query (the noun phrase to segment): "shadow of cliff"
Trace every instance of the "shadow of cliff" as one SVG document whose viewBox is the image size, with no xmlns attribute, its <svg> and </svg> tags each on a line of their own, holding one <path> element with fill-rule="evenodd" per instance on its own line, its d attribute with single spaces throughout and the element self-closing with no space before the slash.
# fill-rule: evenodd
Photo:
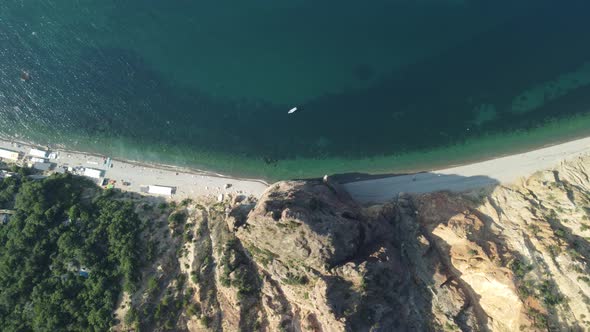
<svg viewBox="0 0 590 332">
<path fill-rule="evenodd" d="M 246 253 L 245 249 L 240 241 L 235 241 L 235 255 L 233 264 L 237 265 L 232 267 L 236 274 L 237 282 L 233 283 L 238 287 L 239 310 L 240 312 L 239 327 L 240 331 L 257 331 L 259 322 L 257 315 L 262 309 L 262 279 L 256 267 L 255 263 Z"/>
<path fill-rule="evenodd" d="M 414 194 L 419 194 L 431 192 L 442 191 L 461 192 L 485 188 L 492 188 L 500 184 L 498 180 L 484 175 L 472 176 L 468 177 L 454 174 L 444 174 L 429 172 L 423 172 L 419 173 L 402 175 L 352 182 L 347 182 L 343 183 L 343 187 L 347 190 L 354 200 L 362 204 L 379 203 L 387 202 L 396 197 L 401 193 Z"/>
<path fill-rule="evenodd" d="M 335 182 L 342 184 L 353 182 L 386 178 L 399 176 L 415 174 L 416 173 L 385 173 L 373 174 L 358 172 L 348 172 L 350 173 L 331 174 L 330 179 Z M 323 179 L 319 177 L 317 178 L 296 178 L 292 180 L 319 180 Z"/>
<path fill-rule="evenodd" d="M 481 193 L 490 191 L 499 184 L 498 180 L 483 176 L 465 177 L 457 175 L 442 175 L 425 172 L 421 173 L 346 183 L 342 186 L 336 185 L 331 192 L 344 204 L 350 200 L 348 194 L 359 203 L 376 202 L 390 204 L 371 220 L 366 218 L 358 207 L 352 211 L 340 210 L 341 215 L 358 220 L 359 227 L 356 252 L 331 268 L 337 269 L 350 262 L 364 264 L 366 271 L 360 289 L 340 279 L 329 280 L 327 292 L 327 299 L 337 317 L 345 317 L 348 329 L 356 331 L 438 331 L 453 327 L 440 325 L 432 312 L 442 305 L 446 314 L 453 314 L 454 324 L 462 330 L 485 330 L 489 320 L 480 305 L 477 293 L 461 279 L 461 273 L 454 268 L 449 260 L 450 254 L 448 250 L 438 248 L 430 231 L 419 224 L 412 201 L 404 193 L 422 193 L 437 189 L 449 189 L 456 191 L 482 189 Z M 460 307 L 455 307 L 450 295 L 453 291 L 446 289 L 452 285 L 465 295 L 465 300 Z M 336 243 L 340 235 L 311 222 L 309 226 L 319 234 L 333 237 Z M 470 198 L 474 205 L 481 203 L 482 195 L 474 195 Z M 450 214 L 440 217 L 445 221 L 451 218 Z M 320 205 L 314 208 L 321 211 L 324 206 Z M 424 237 L 430 243 L 425 246 Z M 325 186 L 331 186 L 330 181 Z"/>
<path fill-rule="evenodd" d="M 448 224 L 451 219 L 458 215 L 462 215 L 465 211 L 466 206 L 464 202 L 454 205 L 451 203 L 456 203 L 451 195 L 450 201 L 440 201 L 435 197 L 428 197 L 427 199 L 437 200 L 434 204 L 444 204 L 444 206 L 436 209 L 436 220 L 425 220 L 418 214 L 414 219 L 420 232 L 428 241 L 430 254 L 437 260 L 440 265 L 438 272 L 442 275 L 437 279 L 433 278 L 433 288 L 441 290 L 448 288 L 450 292 L 456 292 L 462 296 L 462 307 L 456 308 L 451 320 L 463 331 L 475 330 L 484 331 L 489 331 L 488 325 L 489 319 L 487 314 L 480 304 L 481 297 L 471 285 L 462 279 L 462 272 L 455 267 L 452 261 L 453 253 L 451 252 L 452 246 L 446 240 L 439 236 L 435 235 L 433 231 L 442 223 Z M 485 236 L 483 240 L 479 241 L 473 236 L 471 236 L 471 230 L 465 228 L 469 240 L 480 243 L 486 251 Z M 468 201 L 467 204 L 479 205 L 478 199 L 474 199 L 474 201 Z M 419 207 L 415 206 L 410 202 L 410 208 L 417 212 Z M 484 230 L 482 231 L 485 235 L 487 225 L 484 224 Z M 492 190 L 489 186 L 487 189 Z"/>
<path fill-rule="evenodd" d="M 455 321 L 462 330 L 472 329 L 468 322 L 461 319 L 461 313 L 470 308 L 475 315 L 480 330 L 487 330 L 486 326 L 491 322 L 480 302 L 481 298 L 473 287 L 463 280 L 461 271 L 456 268 L 451 260 L 452 254 L 452 244 L 442 237 L 436 235 L 432 231 L 442 224 L 452 227 L 459 227 L 462 234 L 456 234 L 478 245 L 489 259 L 491 263 L 496 263 L 509 268 L 514 272 L 513 279 L 525 312 L 539 328 L 553 330 L 583 330 L 578 322 L 568 322 L 558 316 L 555 308 L 567 300 L 560 291 L 544 260 L 526 261 L 519 252 L 509 251 L 502 239 L 493 229 L 502 225 L 493 225 L 495 219 L 476 209 L 486 202 L 500 215 L 504 214 L 501 207 L 484 192 L 480 195 L 458 195 L 444 196 L 430 195 L 423 200 L 420 207 L 410 206 L 410 210 L 419 211 L 414 219 L 420 229 L 420 233 L 426 237 L 445 268 L 448 279 L 438 287 L 441 289 L 453 284 L 465 293 L 467 301 L 459 314 L 455 316 Z M 530 236 L 535 236 L 540 229 L 534 224 L 536 219 L 547 221 L 557 243 L 548 247 L 553 264 L 559 269 L 565 268 L 556 257 L 560 254 L 567 254 L 575 261 L 580 262 L 582 267 L 573 270 L 581 275 L 578 280 L 587 280 L 590 246 L 588 239 L 574 234 L 567 225 L 567 220 L 560 220 L 554 211 L 543 207 L 543 203 L 531 192 L 531 197 L 527 199 L 541 214 L 531 209 L 534 217 L 528 230 L 522 230 L 523 241 L 529 251 L 533 252 L 539 250 L 531 243 Z M 533 284 L 525 283 L 525 276 L 533 265 L 538 265 L 543 276 Z M 544 318 L 537 308 L 526 300 L 530 295 L 543 303 L 551 319 Z M 578 192 L 563 182 L 563 190 L 572 203 Z M 464 215 L 466 224 L 453 226 L 448 223 L 458 216 L 461 221 Z M 480 252 L 470 250 L 469 260 L 482 260 Z M 469 224 L 472 219 L 468 214 L 474 216 L 481 221 L 484 225 Z M 495 187 L 490 185 L 487 189 L 491 191 Z M 425 210 L 428 215 L 421 215 Z M 568 264 L 568 269 L 573 269 Z"/>
</svg>

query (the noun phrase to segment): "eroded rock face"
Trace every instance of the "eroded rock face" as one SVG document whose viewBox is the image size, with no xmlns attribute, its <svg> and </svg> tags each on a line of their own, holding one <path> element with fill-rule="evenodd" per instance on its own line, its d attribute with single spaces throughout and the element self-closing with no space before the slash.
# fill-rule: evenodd
<svg viewBox="0 0 590 332">
<path fill-rule="evenodd" d="M 336 185 L 329 182 L 313 181 L 279 182 L 268 190 L 250 213 L 245 224 L 237 229 L 237 236 L 252 255 L 254 260 L 266 276 L 264 289 L 275 289 L 290 305 L 278 305 L 267 297 L 268 311 L 275 317 L 292 317 L 289 328 L 296 331 L 369 331 L 373 329 L 386 331 L 427 330 L 434 328 L 426 317 L 431 316 L 431 294 L 424 285 L 416 285 L 415 274 L 409 266 L 410 261 L 404 253 L 404 243 L 411 245 L 419 241 L 419 228 L 395 225 L 400 216 L 396 204 L 362 208 Z M 437 269 L 438 260 L 428 261 L 429 268 Z M 439 283 L 445 282 L 446 278 L 441 276 Z"/>
<path fill-rule="evenodd" d="M 356 205 L 346 193 L 338 191 L 320 181 L 293 181 L 277 183 L 265 192 L 254 209 L 250 212 L 246 226 L 239 231 L 239 236 L 242 240 L 251 244 L 262 250 L 267 250 L 280 257 L 283 262 L 290 261 L 300 263 L 320 271 L 326 271 L 332 267 L 346 261 L 355 256 L 366 240 L 367 226 L 362 219 L 360 207 Z"/>
<path fill-rule="evenodd" d="M 207 330 L 284 331 L 509 331 L 584 330 L 590 326 L 590 196 L 590 158 L 580 158 L 544 172 L 540 172 L 518 184 L 469 193 L 455 194 L 442 192 L 419 195 L 401 195 L 387 204 L 365 207 L 357 204 L 338 186 L 327 181 L 293 181 L 276 183 L 259 200 L 245 199 L 213 204 L 202 211 L 203 216 L 195 228 L 197 260 L 200 272 L 198 292 L 199 304 L 211 319 L 209 327 L 201 321 L 201 328 L 188 327 L 194 331 Z"/>
<path fill-rule="evenodd" d="M 590 180 L 587 169 L 590 164 L 590 157 L 582 157 L 562 164 L 551 170 L 539 172 L 518 184 L 494 188 L 491 192 L 475 192 L 462 194 L 434 193 L 412 197 L 412 202 L 417 213 L 415 218 L 432 245 L 440 254 L 440 258 L 454 281 L 459 285 L 473 309 L 478 328 L 491 331 L 586 330 L 590 324 L 590 284 L 588 263 L 590 258 Z"/>
<path fill-rule="evenodd" d="M 590 293 L 587 262 L 590 251 L 590 183 L 587 170 L 590 158 L 581 158 L 547 171 L 538 173 L 519 184 L 463 194 L 437 193 L 399 197 L 388 204 L 369 207 L 359 207 L 334 184 L 319 182 L 282 182 L 269 189 L 250 213 L 246 222 L 236 233 L 246 247 L 255 248 L 254 260 L 282 292 L 293 313 L 292 328 L 306 330 L 301 325 L 305 317 L 314 317 L 314 330 L 331 331 L 367 331 L 379 327 L 386 331 L 427 330 L 500 331 L 560 329 L 582 329 L 589 323 Z"/>
</svg>

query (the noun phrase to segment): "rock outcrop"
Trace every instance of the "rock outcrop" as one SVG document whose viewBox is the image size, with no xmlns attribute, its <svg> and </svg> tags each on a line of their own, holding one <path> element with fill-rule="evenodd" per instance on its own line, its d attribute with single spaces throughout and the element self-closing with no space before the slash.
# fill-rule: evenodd
<svg viewBox="0 0 590 332">
<path fill-rule="evenodd" d="M 373 326 L 378 326 L 379 322 L 389 320 L 394 309 L 395 294 L 386 289 L 396 290 L 393 284 L 401 281 L 396 274 L 399 267 L 399 250 L 388 241 L 394 237 L 394 210 L 383 208 L 372 211 L 372 215 L 352 201 L 350 197 L 336 185 L 319 181 L 294 181 L 278 183 L 268 190 L 249 214 L 247 222 L 237 232 L 237 236 L 252 255 L 270 284 L 279 287 L 292 312 L 274 312 L 275 316 L 293 315 L 292 319 L 286 327 L 291 330 L 336 331 L 352 328 L 369 330 Z M 374 296 L 369 295 L 373 286 L 387 288 L 382 291 L 376 291 Z"/>
<path fill-rule="evenodd" d="M 136 294 L 145 308 L 155 307 L 155 312 L 170 312 L 172 305 L 155 304 L 157 297 L 177 297 L 176 303 L 186 303 L 188 309 L 178 304 L 176 330 L 203 331 L 580 331 L 590 328 L 590 172 L 590 156 L 563 163 L 552 170 L 540 172 L 517 184 L 461 194 L 441 192 L 418 195 L 402 195 L 383 205 L 361 206 L 336 184 L 329 180 L 280 182 L 272 186 L 259 198 L 227 197 L 221 202 L 202 202 L 186 207 L 188 221 L 182 226 L 169 217 L 169 228 L 175 230 L 166 246 L 170 257 L 175 251 L 180 258 L 172 270 L 179 275 L 158 277 L 161 283 L 171 279 L 171 285 L 152 296 Z M 156 330 L 165 330 L 161 324 L 143 324 Z"/>
<path fill-rule="evenodd" d="M 475 192 L 463 194 L 435 193 L 412 197 L 416 215 L 414 219 L 439 255 L 450 276 L 461 288 L 467 297 L 461 301 L 473 308 L 478 330 L 497 331 L 536 330 L 586 330 L 590 324 L 586 317 L 590 317 L 590 282 L 588 269 L 590 224 L 590 182 L 587 169 L 590 164 L 590 158 L 586 157 L 563 163 L 556 169 L 539 172 L 518 184 L 494 188 L 489 192 Z M 464 328 L 454 315 L 454 320 L 460 328 Z M 436 315 L 441 323 L 446 318 Z"/>
</svg>

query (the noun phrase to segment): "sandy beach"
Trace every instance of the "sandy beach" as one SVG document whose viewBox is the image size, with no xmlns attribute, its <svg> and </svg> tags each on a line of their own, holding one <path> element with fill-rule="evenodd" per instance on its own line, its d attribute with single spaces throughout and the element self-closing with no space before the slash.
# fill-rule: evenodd
<svg viewBox="0 0 590 332">
<path fill-rule="evenodd" d="M 395 197 L 400 193 L 421 193 L 445 190 L 460 192 L 494 185 L 512 183 L 539 170 L 551 169 L 563 161 L 579 157 L 590 153 L 590 137 L 587 137 L 522 153 L 456 167 L 414 174 L 354 182 L 343 184 L 355 200 L 364 203 L 379 203 L 387 201 Z"/>
<path fill-rule="evenodd" d="M 141 186 L 155 185 L 175 187 L 177 192 L 169 198 L 179 200 L 186 198 L 193 198 L 201 196 L 216 196 L 223 194 L 261 195 L 268 185 L 265 181 L 252 179 L 241 179 L 189 169 L 165 165 L 151 164 L 113 159 L 111 168 L 104 164 L 104 156 L 89 154 L 61 149 L 51 149 L 50 151 L 58 153 L 58 158 L 49 161 L 57 164 L 56 169 L 64 166 L 69 167 L 75 167 L 80 166 L 104 171 L 104 177 L 116 181 L 115 187 L 127 191 L 140 192 Z M 26 156 L 32 147 L 43 148 L 28 143 L 4 140 L 0 140 L 0 148 L 21 152 Z M 122 182 L 128 182 L 129 186 L 123 186 Z"/>
<path fill-rule="evenodd" d="M 362 203 L 382 203 L 394 198 L 400 193 L 421 193 L 445 190 L 460 192 L 494 185 L 512 183 L 539 170 L 550 169 L 562 161 L 590 154 L 590 137 L 587 137 L 522 153 L 470 164 L 433 171 L 346 183 L 344 185 L 354 199 Z M 116 159 L 112 161 L 112 168 L 104 164 L 105 156 L 96 155 L 62 149 L 54 149 L 50 151 L 58 152 L 58 158 L 50 161 L 57 164 L 56 168 L 81 166 L 105 171 L 103 177 L 116 181 L 115 187 L 126 191 L 139 192 L 142 186 L 158 185 L 176 188 L 176 193 L 169 198 L 174 200 L 202 196 L 216 197 L 220 194 L 238 194 L 260 196 L 269 185 L 264 180 L 234 178 L 212 173 L 166 165 L 150 164 Z M 0 148 L 21 152 L 26 156 L 32 147 L 41 148 L 30 143 L 0 140 Z M 129 186 L 123 186 L 122 182 L 128 182 Z"/>
</svg>

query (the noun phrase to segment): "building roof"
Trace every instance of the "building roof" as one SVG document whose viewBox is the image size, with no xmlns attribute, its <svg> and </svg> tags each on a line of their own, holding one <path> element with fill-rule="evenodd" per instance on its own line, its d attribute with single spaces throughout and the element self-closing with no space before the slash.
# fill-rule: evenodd
<svg viewBox="0 0 590 332">
<path fill-rule="evenodd" d="M 29 155 L 36 157 L 43 158 L 47 158 L 49 152 L 41 150 L 32 148 L 29 152 Z"/>
<path fill-rule="evenodd" d="M 19 158 L 19 153 L 16 151 L 9 150 L 5 149 L 0 149 L 0 158 L 14 160 L 18 160 Z"/>
<path fill-rule="evenodd" d="M 89 168 L 85 168 L 84 171 L 83 175 L 88 177 L 95 178 L 99 179 L 98 178 L 102 177 L 102 175 L 103 171 L 101 170 Z"/>
<path fill-rule="evenodd" d="M 0 170 L 0 179 L 3 178 L 8 178 L 16 175 L 16 173 L 7 171 L 5 170 Z"/>
<path fill-rule="evenodd" d="M 51 169 L 53 164 L 49 163 L 36 162 L 33 164 L 33 168 L 39 170 L 43 171 L 47 171 Z"/>
<path fill-rule="evenodd" d="M 174 193 L 176 188 L 172 187 L 155 185 L 149 185 L 148 188 L 148 193 L 152 194 L 165 195 L 170 196 Z"/>
</svg>

